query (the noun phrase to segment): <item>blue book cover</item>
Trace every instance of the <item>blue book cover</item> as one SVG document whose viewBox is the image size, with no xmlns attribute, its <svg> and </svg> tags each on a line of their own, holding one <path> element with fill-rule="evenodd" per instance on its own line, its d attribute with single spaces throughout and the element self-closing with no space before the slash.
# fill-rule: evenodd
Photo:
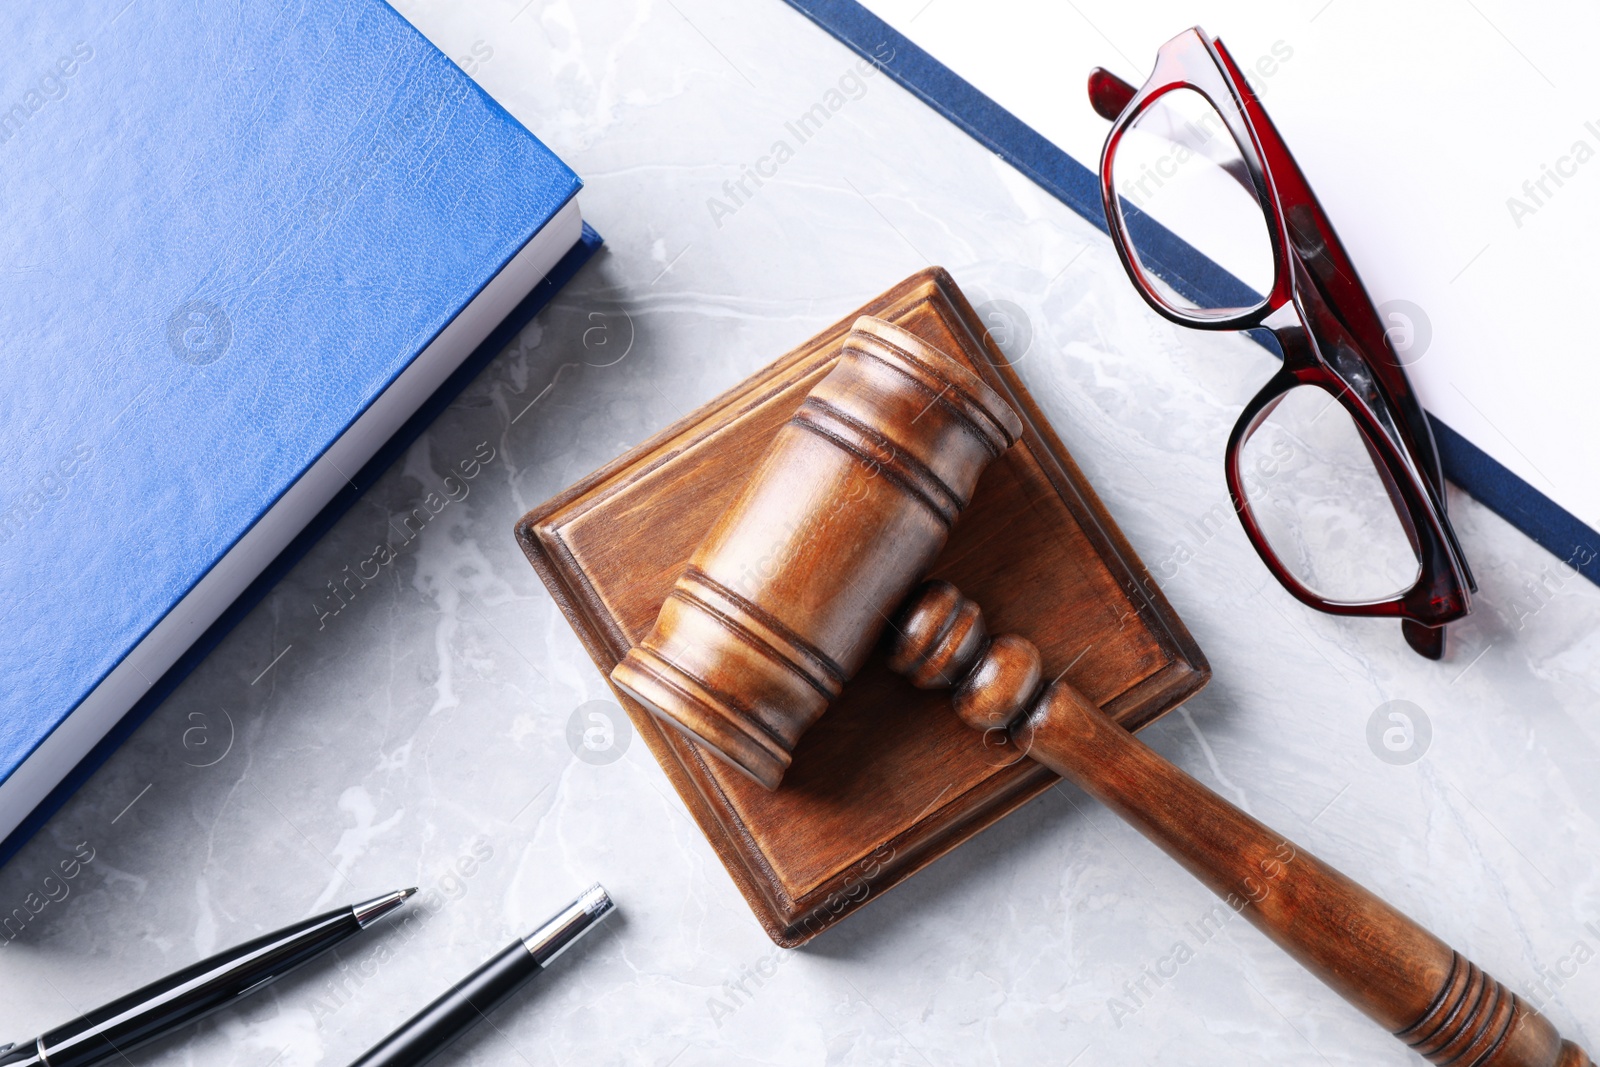
<svg viewBox="0 0 1600 1067">
<path fill-rule="evenodd" d="M 377 0 L 196 4 L 183 0 L 53 0 L 0 13 L 0 213 L 5 229 L 0 329 L 0 789 L 0 862 L 127 727 L 130 709 L 149 708 L 237 614 L 336 513 L 592 251 L 599 240 L 577 214 L 578 177 L 390 8 Z"/>
</svg>

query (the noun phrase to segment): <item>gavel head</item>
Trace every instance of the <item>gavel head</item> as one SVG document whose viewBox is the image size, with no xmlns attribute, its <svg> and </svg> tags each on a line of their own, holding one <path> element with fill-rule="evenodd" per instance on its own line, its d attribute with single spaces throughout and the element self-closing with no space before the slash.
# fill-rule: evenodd
<svg viewBox="0 0 1600 1067">
<path fill-rule="evenodd" d="M 1006 401 L 956 360 L 889 322 L 862 316 L 846 339 L 837 363 L 779 432 L 747 484 L 713 527 L 677 581 L 652 631 L 612 672 L 613 681 L 661 719 L 700 741 L 769 789 L 776 788 L 791 761 L 795 744 L 861 666 L 885 624 L 946 543 L 950 528 L 969 501 L 982 470 L 1021 436 L 1021 422 Z"/>
</svg>

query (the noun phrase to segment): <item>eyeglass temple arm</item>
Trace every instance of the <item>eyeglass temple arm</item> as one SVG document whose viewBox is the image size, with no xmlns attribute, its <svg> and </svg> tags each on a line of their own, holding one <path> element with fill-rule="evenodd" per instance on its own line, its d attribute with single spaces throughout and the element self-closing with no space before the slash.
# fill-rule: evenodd
<svg viewBox="0 0 1600 1067">
<path fill-rule="evenodd" d="M 1136 93 L 1136 88 L 1103 67 L 1096 67 L 1089 73 L 1088 90 L 1091 104 L 1097 114 L 1108 121 L 1116 121 Z"/>
</svg>

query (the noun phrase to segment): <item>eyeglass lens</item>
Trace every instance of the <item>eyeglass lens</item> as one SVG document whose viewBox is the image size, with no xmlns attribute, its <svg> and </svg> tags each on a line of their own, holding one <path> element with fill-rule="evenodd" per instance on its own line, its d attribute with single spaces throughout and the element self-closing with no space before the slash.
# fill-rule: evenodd
<svg viewBox="0 0 1600 1067">
<path fill-rule="evenodd" d="M 1249 507 L 1273 555 L 1305 587 L 1328 601 L 1360 603 L 1388 600 L 1413 588 L 1420 574 L 1419 557 L 1365 445 L 1361 431 L 1344 406 L 1322 388 L 1302 384 L 1288 391 L 1240 448 L 1240 477 Z"/>
<path fill-rule="evenodd" d="M 1112 160 L 1112 178 L 1126 222 L 1136 266 L 1170 307 L 1181 312 L 1216 312 L 1237 302 L 1242 310 L 1257 305 L 1272 288 L 1274 263 L 1265 210 L 1257 197 L 1244 160 L 1220 114 L 1198 91 L 1181 87 L 1161 95 L 1137 116 L 1122 136 Z M 1235 284 L 1205 286 L 1206 292 L 1180 292 L 1159 276 L 1164 264 L 1171 267 L 1172 250 L 1162 227 L 1228 272 Z"/>
</svg>

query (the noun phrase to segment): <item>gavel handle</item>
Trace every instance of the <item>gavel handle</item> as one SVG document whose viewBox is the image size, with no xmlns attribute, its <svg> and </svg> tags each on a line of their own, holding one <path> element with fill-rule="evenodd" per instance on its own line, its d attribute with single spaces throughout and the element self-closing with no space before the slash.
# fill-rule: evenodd
<svg viewBox="0 0 1600 1067">
<path fill-rule="evenodd" d="M 1466 1067 L 1592 1067 L 1589 1057 L 1518 997 L 1406 915 L 1220 797 L 1144 745 L 1066 683 L 1052 685 L 1013 730 L 1014 741 L 1031 756 L 1095 797 L 1139 830 L 1330 987 L 1431 1062 Z"/>
<path fill-rule="evenodd" d="M 989 638 L 978 606 L 945 581 L 930 581 L 911 596 L 895 623 L 889 666 L 921 688 L 952 687 L 954 711 L 965 723 L 990 735 L 1002 733 L 1023 752 L 1070 780 L 1127 820 L 1339 994 L 1434 1064 L 1456 1067 L 1593 1067 L 1588 1055 L 1510 991 L 1401 912 L 1235 807 L 1150 750 L 1064 681 L 1056 681 L 1038 697 L 1042 660 L 1038 647 L 1014 633 Z"/>
</svg>

